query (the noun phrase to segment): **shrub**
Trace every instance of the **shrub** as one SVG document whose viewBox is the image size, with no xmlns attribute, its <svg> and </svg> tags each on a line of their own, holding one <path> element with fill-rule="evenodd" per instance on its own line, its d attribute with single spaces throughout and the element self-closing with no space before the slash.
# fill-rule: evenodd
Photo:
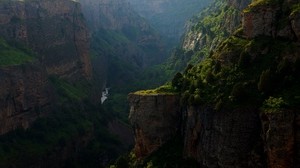
<svg viewBox="0 0 300 168">
<path fill-rule="evenodd" d="M 277 109 L 285 107 L 287 104 L 283 99 L 282 97 L 276 98 L 272 97 L 268 97 L 270 98 L 266 100 L 265 101 L 263 105 L 264 108 L 271 109 Z"/>
<path fill-rule="evenodd" d="M 175 89 L 176 90 L 178 91 L 182 88 L 183 84 L 183 78 L 182 74 L 178 72 L 174 77 L 172 81 L 172 85 Z"/>
</svg>

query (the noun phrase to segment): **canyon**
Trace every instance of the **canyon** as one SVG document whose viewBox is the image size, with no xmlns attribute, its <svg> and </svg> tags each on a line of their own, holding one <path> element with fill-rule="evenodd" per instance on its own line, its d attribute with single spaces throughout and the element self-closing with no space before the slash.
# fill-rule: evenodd
<svg viewBox="0 0 300 168">
<path fill-rule="evenodd" d="M 242 17 L 224 14 L 229 17 L 227 21 L 223 17 L 218 26 L 225 26 L 229 28 L 227 38 L 218 37 L 213 40 L 221 40 L 214 44 L 210 41 L 204 41 L 205 37 L 210 36 L 210 32 L 201 25 L 202 21 L 192 31 L 188 33 L 182 46 L 186 50 L 200 51 L 205 47 L 214 48 L 207 57 L 198 58 L 201 62 L 193 66 L 188 66 L 182 74 L 176 75 L 171 84 L 176 90 L 170 93 L 157 90 L 132 93 L 128 97 L 131 109 L 130 114 L 130 121 L 134 129 L 136 143 L 133 152 L 137 158 L 146 161 L 140 165 L 162 166 L 160 164 L 181 166 L 179 161 L 167 162 L 167 156 L 161 156 L 161 150 L 166 150 L 167 146 L 171 145 L 174 138 L 180 136 L 182 149 L 180 157 L 187 158 L 195 158 L 198 162 L 198 167 L 267 167 L 271 168 L 282 167 L 299 167 L 299 109 L 299 89 L 298 84 L 299 70 L 298 66 L 299 56 L 299 42 L 296 25 L 298 12 L 294 7 L 299 2 L 293 1 L 262 1 L 252 2 L 248 1 L 249 6 L 243 1 L 222 1 L 229 13 L 235 8 L 242 13 Z M 173 103 L 175 98 L 178 102 L 170 108 L 168 104 Z M 285 69 L 280 69 L 285 63 L 291 65 Z M 169 121 L 175 113 L 177 116 L 175 120 Z M 157 101 L 163 97 L 170 97 L 166 100 Z M 285 76 L 289 76 L 294 79 L 287 80 Z M 174 126 L 166 130 L 170 124 Z M 147 121 L 143 116 L 149 116 Z M 159 133 L 151 130 L 161 130 Z M 168 94 L 174 94 L 171 98 Z M 168 118 L 163 114 L 169 114 Z M 212 12 L 213 17 L 217 16 Z M 147 125 L 151 125 L 150 129 Z M 164 157 L 160 159 L 156 157 Z"/>
<path fill-rule="evenodd" d="M 261 168 L 290 168 L 299 167 L 300 149 L 300 115 L 299 111 L 300 77 L 299 39 L 300 35 L 300 13 L 298 0 L 216 0 L 211 2 L 202 0 L 175 1 L 165 0 L 147 1 L 121 0 L 6 0 L 0 3 L 0 167 L 58 168 L 63 167 L 150 167 Z M 102 103 L 102 90 L 109 88 L 109 94 Z M 136 91 L 136 90 L 158 87 L 156 89 Z"/>
</svg>

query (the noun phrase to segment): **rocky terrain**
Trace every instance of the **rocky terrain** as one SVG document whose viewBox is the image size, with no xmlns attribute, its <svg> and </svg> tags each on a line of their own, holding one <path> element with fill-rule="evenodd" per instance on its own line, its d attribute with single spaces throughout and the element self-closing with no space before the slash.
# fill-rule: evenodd
<svg viewBox="0 0 300 168">
<path fill-rule="evenodd" d="M 0 118 L 0 134 L 6 133 L 19 127 L 28 128 L 32 122 L 34 122 L 38 117 L 42 117 L 46 115 L 52 110 L 50 106 L 53 106 L 53 97 L 50 93 L 54 90 L 50 86 L 45 69 L 37 63 L 32 63 L 21 66 L 13 66 L 4 68 L 0 68 L 1 80 L 0 85 L 2 89 L 0 93 L 1 101 L 0 107 L 1 111 Z"/>
<path fill-rule="evenodd" d="M 0 34 L 8 43 L 4 42 L 2 44 L 3 49 L 7 49 L 1 54 L 10 54 L 10 57 L 15 57 L 17 61 L 19 54 L 30 55 L 27 57 L 33 57 L 33 61 L 27 62 L 13 62 L 1 66 L 1 86 L 2 90 L 1 95 L 1 134 L 8 132 L 19 127 L 28 128 L 30 124 L 38 118 L 44 116 L 51 111 L 55 103 L 53 92 L 54 90 L 51 86 L 48 80 L 48 75 L 55 75 L 70 82 L 74 82 L 91 78 L 91 68 L 89 54 L 89 42 L 87 29 L 78 3 L 71 1 L 58 1 L 29 1 L 7 1 L 1 2 L 0 7 L 1 20 L 0 25 L 1 29 Z"/>
<path fill-rule="evenodd" d="M 41 63 L 46 66 L 47 72 L 68 79 L 84 77 L 87 78 L 91 77 L 91 70 L 89 54 L 89 37 L 87 28 L 81 12 L 80 5 L 79 3 L 72 1 L 65 1 L 56 0 L 51 2 L 42 0 L 43 1 L 7 1 L 1 2 L 1 21 L 0 26 L 1 28 L 0 35 L 9 41 L 13 41 L 22 43 L 30 48 L 37 53 L 38 58 Z"/>
<path fill-rule="evenodd" d="M 109 130 L 109 122 L 114 119 L 112 114 L 107 114 L 98 104 L 106 76 L 104 70 L 91 64 L 91 36 L 79 2 L 68 0 L 49 0 L 17 1 L 0 1 L 0 74 L 1 78 L 0 85 L 0 167 L 63 167 L 67 166 L 74 167 L 82 167 L 105 166 L 113 158 L 127 149 L 127 145 L 132 142 L 130 134 L 126 137 L 129 143 L 122 143 L 115 138 L 114 130 Z M 129 130 L 126 124 L 116 124 L 118 129 Z M 89 164 L 81 164 L 86 161 Z"/>
<path fill-rule="evenodd" d="M 177 118 L 173 123 L 182 123 L 176 128 L 181 131 L 181 135 L 183 150 L 183 158 L 193 158 L 198 161 L 198 166 L 211 168 L 216 167 L 250 167 L 274 168 L 283 167 L 288 168 L 299 167 L 299 93 L 299 52 L 298 22 L 299 8 L 299 1 L 254 1 L 247 8 L 244 1 L 223 1 L 242 10 L 241 27 L 226 39 L 220 41 L 215 50 L 206 58 L 196 65 L 187 67 L 184 72 L 176 74 L 171 84 L 180 96 L 180 112 L 182 117 Z M 164 139 L 165 144 L 155 141 L 141 143 L 144 135 L 138 133 L 149 131 L 148 127 L 136 127 L 135 124 L 145 120 L 142 116 L 147 115 L 148 111 L 152 111 L 152 115 L 159 116 L 158 112 L 164 114 L 173 112 L 177 109 L 166 109 L 162 112 L 155 110 L 157 106 L 148 107 L 153 101 L 166 94 L 162 92 L 154 99 L 152 94 L 143 96 L 143 101 L 136 103 L 131 103 L 131 108 L 135 109 L 133 114 L 139 114 L 139 118 L 131 119 L 135 133 L 136 145 L 145 147 L 160 146 L 158 150 L 151 153 L 145 151 L 144 155 L 135 150 L 135 154 L 141 159 L 155 156 L 164 146 L 168 146 L 169 141 Z M 140 96 L 138 92 L 129 96 L 129 102 L 135 102 L 136 97 Z M 160 123 L 170 123 L 164 116 L 156 119 Z M 195 38 L 192 43 L 199 42 L 200 38 Z M 146 159 L 147 164 L 156 164 Z M 153 124 L 155 130 L 161 127 Z M 200 32 L 201 36 L 206 36 L 205 32 Z M 168 135 L 169 131 L 163 131 L 164 135 Z M 158 133 L 146 136 L 153 137 Z M 169 137 L 170 141 L 175 137 Z"/>
<path fill-rule="evenodd" d="M 154 95 L 131 94 L 129 97 L 129 102 L 131 107 L 130 111 L 129 118 L 133 127 L 135 136 L 136 137 L 134 150 L 137 157 L 144 157 L 156 150 L 165 143 L 179 131 L 178 127 L 180 124 L 180 120 L 177 119 L 181 117 L 180 115 L 179 106 L 179 97 L 176 95 Z"/>
<path fill-rule="evenodd" d="M 93 44 L 93 48 L 96 52 L 101 52 L 101 54 L 112 55 L 122 62 L 125 62 L 136 68 L 144 68 L 164 60 L 166 56 L 160 37 L 144 19 L 136 13 L 128 2 L 121 0 L 114 0 L 110 1 L 106 0 L 97 1 L 93 0 L 81 0 L 82 7 L 84 15 L 91 30 L 92 38 L 95 44 L 100 42 L 105 43 L 105 45 L 99 46 Z M 119 66 L 111 60 L 107 59 L 108 63 L 112 66 Z"/>
</svg>

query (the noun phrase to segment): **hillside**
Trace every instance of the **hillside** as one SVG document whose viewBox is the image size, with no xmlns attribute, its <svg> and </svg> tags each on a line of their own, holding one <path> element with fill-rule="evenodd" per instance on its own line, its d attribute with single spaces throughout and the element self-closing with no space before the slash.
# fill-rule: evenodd
<svg viewBox="0 0 300 168">
<path fill-rule="evenodd" d="M 158 167 L 165 165 L 172 167 L 176 166 L 183 167 L 188 164 L 192 167 L 256 167 L 268 168 L 283 167 L 288 168 L 299 167 L 299 118 L 300 91 L 299 84 L 299 33 L 298 26 L 299 18 L 298 1 L 254 1 L 249 6 L 242 10 L 242 23 L 228 38 L 221 40 L 214 50 L 205 58 L 201 62 L 194 65 L 190 65 L 181 73 L 176 74 L 170 86 L 150 91 L 142 91 L 130 94 L 129 99 L 131 107 L 130 120 L 134 128 L 136 143 L 132 154 L 127 159 L 138 158 L 140 162 L 129 162 L 129 164 L 139 167 L 149 166 Z M 230 6 L 243 1 L 226 1 Z M 198 162 L 189 162 L 190 157 Z M 148 125 L 153 125 L 149 129 Z"/>
</svg>

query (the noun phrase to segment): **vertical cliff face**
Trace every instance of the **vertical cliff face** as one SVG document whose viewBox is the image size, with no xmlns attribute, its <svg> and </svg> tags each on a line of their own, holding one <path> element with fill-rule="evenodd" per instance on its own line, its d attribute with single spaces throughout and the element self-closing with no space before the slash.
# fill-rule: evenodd
<svg viewBox="0 0 300 168">
<path fill-rule="evenodd" d="M 1 80 L 0 85 L 0 135 L 8 132 L 17 128 L 23 128 L 27 129 L 31 124 L 34 121 L 39 117 L 43 117 L 52 110 L 53 100 L 51 93 L 53 91 L 50 86 L 47 78 L 47 74 L 44 68 L 37 63 L 28 63 L 28 64 L 17 66 L 13 66 L 2 68 L 0 68 L 0 76 Z"/>
<path fill-rule="evenodd" d="M 137 157 L 141 158 L 147 156 L 156 150 L 164 144 L 174 136 L 179 131 L 180 119 L 179 97 L 176 95 L 163 95 L 165 94 L 157 95 L 148 95 L 134 94 L 130 94 L 128 98 L 131 107 L 130 112 L 129 119 L 134 131 L 135 137 L 135 144 L 134 151 Z"/>
<path fill-rule="evenodd" d="M 1 63 L 0 67 L 1 75 L 1 106 L 1 129 L 0 134 L 6 133 L 19 127 L 28 128 L 30 124 L 38 118 L 45 116 L 54 109 L 52 108 L 55 103 L 54 97 L 54 90 L 50 85 L 48 79 L 48 75 L 54 75 L 70 82 L 74 82 L 91 77 L 91 70 L 89 54 L 89 42 L 87 29 L 80 9 L 80 5 L 74 1 L 64 0 L 51 1 L 45 0 L 31 1 L 4 1 L 0 3 L 0 36 L 6 40 L 1 40 Z"/>
<path fill-rule="evenodd" d="M 187 24 L 187 29 L 182 39 L 181 46 L 176 52 L 172 54 L 172 58 L 169 64 L 172 69 L 176 69 L 176 71 L 180 71 L 184 69 L 188 64 L 194 64 L 199 62 L 204 58 L 209 56 L 216 48 L 221 42 L 234 33 L 240 24 L 242 18 L 241 17 L 242 10 L 252 1 L 250 0 L 214 0 L 207 8 L 203 10 L 191 19 Z"/>
<path fill-rule="evenodd" d="M 262 150 L 262 141 L 260 138 L 260 122 L 257 110 L 250 107 L 241 109 L 229 110 L 223 110 L 216 113 L 213 108 L 205 106 L 206 107 L 197 106 L 195 107 L 188 107 L 184 114 L 186 117 L 184 129 L 183 133 L 184 137 L 184 153 L 186 157 L 191 157 L 197 159 L 202 166 L 211 167 L 258 167 L 264 167 L 265 163 L 261 154 Z M 261 148 L 258 151 L 254 148 Z"/>
<path fill-rule="evenodd" d="M 106 44 L 106 48 L 101 48 L 101 46 L 94 46 L 94 50 L 101 50 L 101 54 L 108 55 L 113 55 L 122 62 L 130 63 L 134 67 L 144 68 L 155 63 L 161 62 L 164 58 L 163 44 L 159 36 L 150 26 L 146 21 L 135 12 L 127 1 L 119 0 L 102 0 L 98 1 L 94 0 L 81 0 L 80 2 L 82 5 L 85 17 L 92 31 L 92 36 L 96 43 L 100 41 Z M 113 61 L 108 58 L 108 65 Z"/>
<path fill-rule="evenodd" d="M 299 139 L 294 135 L 298 135 L 297 129 L 294 128 L 295 126 L 298 127 L 294 122 L 296 118 L 294 117 L 297 112 L 290 110 L 282 109 L 280 110 L 272 111 L 272 114 L 268 111 L 263 111 L 261 114 L 263 137 L 265 148 L 268 159 L 268 167 L 272 168 L 277 167 L 294 167 L 294 165 L 299 165 L 295 159 L 299 156 L 299 149 L 296 149 L 295 143 L 298 147 Z"/>
<path fill-rule="evenodd" d="M 1 29 L 0 34 L 6 39 L 10 41 L 17 41 L 25 44 L 36 52 L 38 53 L 39 60 L 46 66 L 47 72 L 68 79 L 74 79 L 80 77 L 80 76 L 89 78 L 91 75 L 91 71 L 89 55 L 89 47 L 88 32 L 81 12 L 79 3 L 69 0 L 56 0 L 54 1 L 42 0 L 40 1 L 11 1 L 1 2 L 1 9 L 0 7 L 1 18 L 0 25 Z"/>
<path fill-rule="evenodd" d="M 127 1 L 115 0 L 102 0 L 98 1 L 92 0 L 82 0 L 80 1 L 83 7 L 83 11 L 86 17 L 88 22 L 91 26 L 92 30 L 96 30 L 100 28 L 108 29 L 113 30 L 120 30 L 125 27 L 130 25 L 140 27 L 147 26 L 148 29 L 148 27 L 147 23 L 140 18 L 133 10 L 130 5 Z"/>
<path fill-rule="evenodd" d="M 248 0 L 240 1 L 242 0 L 223 0 L 221 1 L 215 1 L 209 8 L 204 11 L 200 13 L 198 17 L 194 19 L 195 23 L 191 23 L 191 29 L 187 33 L 184 38 L 182 48 L 186 50 L 191 50 L 202 51 L 206 50 L 210 51 L 214 49 L 219 43 L 233 33 L 237 28 L 240 24 L 241 20 L 241 11 L 252 1 Z"/>
<path fill-rule="evenodd" d="M 243 15 L 241 28 L 228 38 L 220 43 L 209 57 L 194 66 L 189 66 L 182 74 L 176 75 L 172 82 L 174 87 L 181 95 L 180 101 L 183 121 L 181 127 L 184 144 L 184 156 L 196 159 L 201 167 L 211 167 L 228 168 L 241 167 L 246 168 L 255 167 L 270 168 L 285 167 L 290 168 L 299 166 L 299 119 L 300 87 L 299 82 L 299 40 L 297 36 L 297 19 L 299 12 L 298 6 L 300 2 L 290 1 L 254 1 L 250 6 L 243 10 Z M 245 7 L 237 3 L 242 1 L 229 1 L 239 7 Z"/>
</svg>

